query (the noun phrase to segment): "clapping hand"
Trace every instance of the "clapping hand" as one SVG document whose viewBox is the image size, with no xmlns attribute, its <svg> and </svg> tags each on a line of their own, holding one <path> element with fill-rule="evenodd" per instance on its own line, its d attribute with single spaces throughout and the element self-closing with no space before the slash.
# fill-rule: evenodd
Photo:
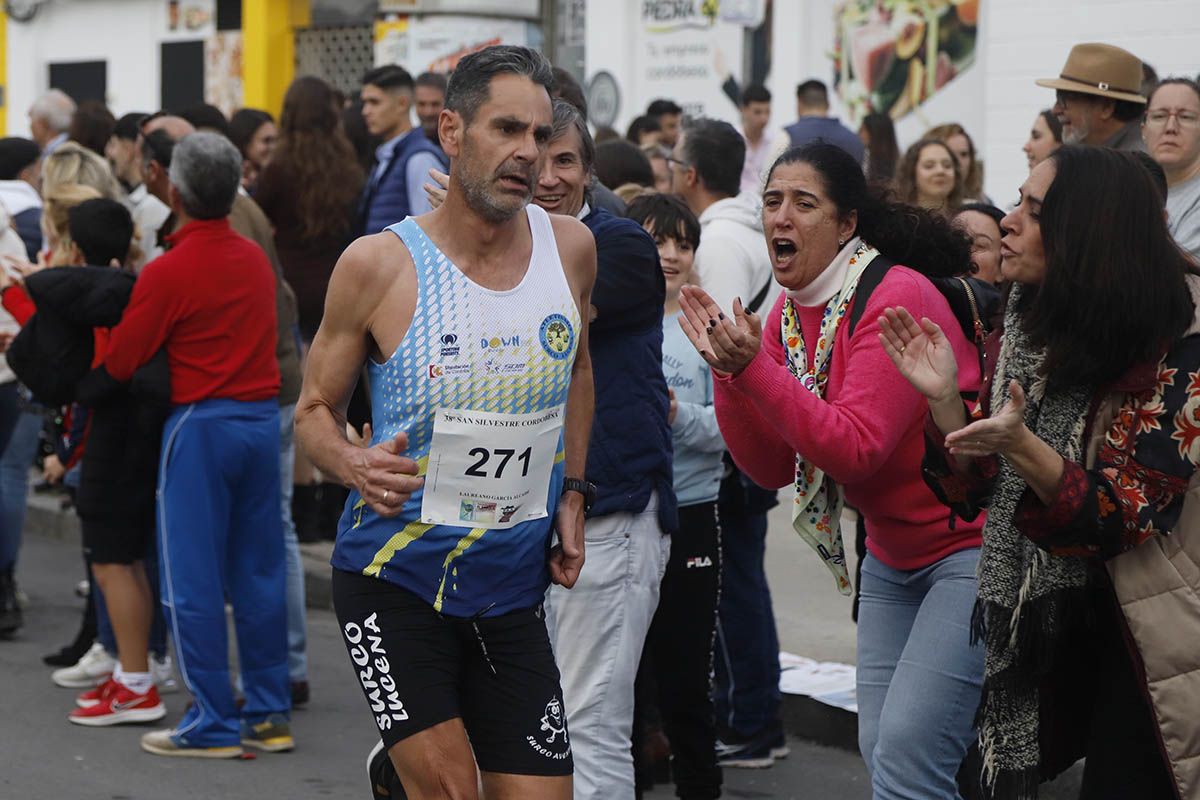
<svg viewBox="0 0 1200 800">
<path fill-rule="evenodd" d="M 1014 380 L 1009 385 L 1011 399 L 1001 410 L 990 417 L 973 423 L 948 435 L 946 439 L 946 445 L 952 455 L 976 458 L 995 454 L 1006 455 L 1015 449 L 1029 432 L 1024 423 L 1026 397 L 1020 384 Z"/>
<path fill-rule="evenodd" d="M 962 405 L 958 388 L 957 363 L 950 342 L 940 327 L 926 317 L 918 323 L 904 307 L 886 308 L 884 315 L 878 318 L 880 330 L 879 337 L 886 353 L 900 372 L 916 390 L 926 397 L 932 407 L 942 403 Z"/>
<path fill-rule="evenodd" d="M 736 375 L 749 365 L 761 348 L 762 326 L 758 315 L 744 310 L 740 299 L 734 299 L 732 320 L 726 316 L 708 294 L 697 286 L 683 286 L 680 292 L 680 305 L 683 312 L 680 325 L 692 344 L 710 366 L 719 372 Z"/>
</svg>

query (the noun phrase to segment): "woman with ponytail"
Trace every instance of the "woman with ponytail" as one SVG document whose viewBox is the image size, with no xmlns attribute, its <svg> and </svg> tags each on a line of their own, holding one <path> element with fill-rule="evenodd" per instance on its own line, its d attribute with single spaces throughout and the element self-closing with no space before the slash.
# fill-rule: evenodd
<svg viewBox="0 0 1200 800">
<path fill-rule="evenodd" d="M 871 774 L 875 797 L 958 798 L 956 775 L 974 735 L 973 724 L 983 673 L 983 648 L 970 642 L 969 627 L 974 600 L 982 521 L 953 520 L 920 476 L 927 400 L 892 368 L 873 321 L 889 306 L 902 306 L 940 323 L 960 364 L 957 391 L 976 392 L 980 381 L 976 351 L 959 326 L 945 297 L 929 279 L 961 275 L 969 271 L 970 242 L 942 216 L 894 201 L 868 185 L 854 159 L 835 146 L 817 143 L 787 151 L 770 169 L 763 197 L 763 222 L 776 280 L 785 288 L 763 323 L 736 300 L 732 309 L 720 309 L 700 287 L 683 288 L 684 332 L 713 369 L 716 417 L 734 461 L 763 487 L 794 486 L 793 527 L 823 557 L 843 595 L 851 593 L 840 529 L 842 497 L 866 519 L 867 549 L 860 586 L 857 681 L 860 749 Z M 859 282 L 872 274 L 878 282 L 858 295 Z"/>
</svg>

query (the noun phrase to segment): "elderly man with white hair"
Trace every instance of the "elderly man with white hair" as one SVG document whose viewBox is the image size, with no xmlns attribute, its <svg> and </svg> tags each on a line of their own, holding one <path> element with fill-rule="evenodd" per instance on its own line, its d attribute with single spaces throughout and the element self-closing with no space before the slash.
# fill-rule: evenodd
<svg viewBox="0 0 1200 800">
<path fill-rule="evenodd" d="M 43 157 L 51 153 L 68 139 L 68 134 L 76 109 L 76 102 L 62 90 L 51 89 L 36 100 L 28 111 L 31 137 L 41 149 Z"/>
<path fill-rule="evenodd" d="M 143 735 L 142 748 L 157 755 L 225 758 L 241 756 L 244 745 L 270 751 L 292 750 L 285 608 L 285 557 L 280 513 L 279 408 L 280 371 L 276 362 L 276 279 L 264 250 L 232 229 L 228 217 L 241 181 L 241 155 L 226 138 L 213 133 L 192 133 L 175 144 L 170 161 L 168 201 L 180 225 L 169 237 L 172 247 L 142 270 L 120 324 L 113 329 L 102 369 L 122 383 L 164 346 L 169 360 L 172 411 L 164 428 L 158 491 L 158 529 L 164 603 L 175 640 L 179 668 L 195 701 L 177 727 Z M 224 605 L 227 597 L 233 605 L 245 706 L 238 712 L 231 690 Z"/>
</svg>

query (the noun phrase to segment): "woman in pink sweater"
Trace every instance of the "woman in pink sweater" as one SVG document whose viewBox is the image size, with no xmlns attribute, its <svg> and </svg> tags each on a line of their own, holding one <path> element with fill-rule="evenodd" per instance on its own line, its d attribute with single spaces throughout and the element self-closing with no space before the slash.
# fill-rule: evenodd
<svg viewBox="0 0 1200 800">
<path fill-rule="evenodd" d="M 770 171 L 763 199 L 763 221 L 776 279 L 785 289 L 763 324 L 736 301 L 729 317 L 697 286 L 683 289 L 684 329 L 713 369 L 718 422 L 735 462 L 763 487 L 796 486 L 792 525 L 826 561 L 844 595 L 851 593 L 839 528 L 842 497 L 864 516 L 868 538 L 860 588 L 857 679 L 860 748 L 872 777 L 875 798 L 957 798 L 956 773 L 971 742 L 983 671 L 983 648 L 971 645 L 969 628 L 974 600 L 982 521 L 953 520 L 921 478 L 926 400 L 893 369 L 878 336 L 876 320 L 888 306 L 902 306 L 938 322 L 949 335 L 960 365 L 960 390 L 977 392 L 980 380 L 976 351 L 961 330 L 944 296 L 924 275 L 950 276 L 969 270 L 969 243 L 944 221 L 916 208 L 890 202 L 868 188 L 858 164 L 834 145 L 812 144 L 786 152 Z M 855 289 L 868 264 L 877 258 L 920 265 L 921 271 L 896 264 L 864 299 L 865 312 L 854 315 Z M 851 331 L 851 316 L 863 320 Z"/>
</svg>

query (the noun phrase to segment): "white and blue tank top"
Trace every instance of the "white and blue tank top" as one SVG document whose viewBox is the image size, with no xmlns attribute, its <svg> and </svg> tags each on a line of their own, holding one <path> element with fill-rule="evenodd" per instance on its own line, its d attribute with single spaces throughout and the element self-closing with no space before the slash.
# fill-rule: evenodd
<svg viewBox="0 0 1200 800">
<path fill-rule="evenodd" d="M 494 616 L 540 603 L 549 580 L 547 560 L 553 522 L 564 475 L 562 421 L 582 322 L 560 260 L 550 218 L 543 209 L 531 204 L 525 209 L 533 241 L 527 272 L 517 286 L 507 291 L 490 290 L 472 281 L 440 251 L 412 217 L 388 227 L 408 248 L 416 270 L 418 298 L 411 325 L 395 352 L 383 364 L 368 361 L 374 445 L 407 431 L 409 445 L 404 455 L 417 460 L 426 482 L 395 517 L 381 518 L 353 490 L 340 520 L 332 566 L 389 581 L 421 597 L 437 611 L 450 617 Z"/>
</svg>

